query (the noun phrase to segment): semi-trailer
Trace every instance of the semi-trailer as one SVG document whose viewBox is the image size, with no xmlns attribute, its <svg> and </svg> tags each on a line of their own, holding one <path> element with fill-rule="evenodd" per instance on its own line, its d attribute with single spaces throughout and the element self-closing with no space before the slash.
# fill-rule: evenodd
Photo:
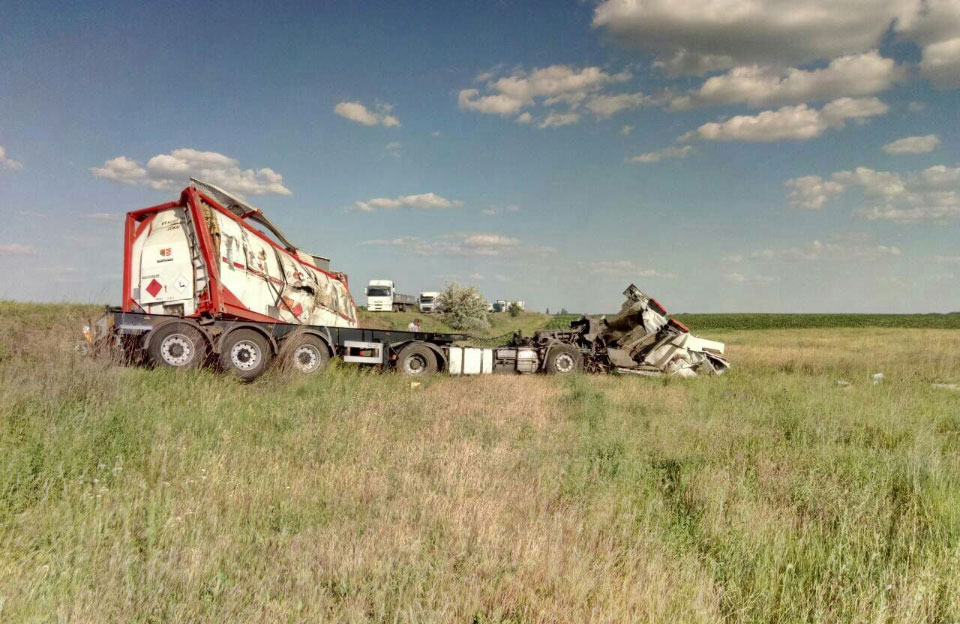
<svg viewBox="0 0 960 624">
<path fill-rule="evenodd" d="M 704 370 L 720 374 L 727 368 L 723 343 L 694 338 L 682 324 L 666 317 L 666 309 L 632 285 L 624 292 L 627 299 L 619 314 L 609 319 L 584 317 L 562 330 L 541 330 L 528 338 L 517 334 L 503 346 L 483 349 L 461 345 L 472 340 L 467 334 L 360 329 L 346 274 L 330 270 L 329 259 L 304 252 L 293 245 L 260 210 L 215 186 L 193 179 L 177 200 L 127 213 L 124 232 L 123 290 L 120 307 L 112 307 L 85 333 L 91 352 L 115 351 L 132 361 L 183 369 L 213 364 L 247 381 L 257 378 L 276 360 L 308 376 L 321 372 L 332 358 L 422 378 L 443 370 L 452 374 L 533 373 L 571 374 L 581 371 L 692 375 Z"/>
</svg>

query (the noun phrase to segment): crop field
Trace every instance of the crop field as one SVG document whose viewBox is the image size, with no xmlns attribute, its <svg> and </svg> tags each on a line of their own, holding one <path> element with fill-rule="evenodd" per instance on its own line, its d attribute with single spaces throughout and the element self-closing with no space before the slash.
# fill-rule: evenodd
<svg viewBox="0 0 960 624">
<path fill-rule="evenodd" d="M 960 390 L 960 332 L 946 329 L 848 328 L 704 331 L 704 336 L 726 341 L 734 369 L 722 378 L 654 379 L 621 376 L 433 378 L 416 385 L 403 378 L 336 365 L 314 380 L 273 371 L 249 386 L 211 371 L 181 372 L 116 366 L 77 357 L 70 348 L 90 307 L 1 303 L 0 308 L 0 622 L 630 622 L 955 622 L 960 620 Z"/>
</svg>

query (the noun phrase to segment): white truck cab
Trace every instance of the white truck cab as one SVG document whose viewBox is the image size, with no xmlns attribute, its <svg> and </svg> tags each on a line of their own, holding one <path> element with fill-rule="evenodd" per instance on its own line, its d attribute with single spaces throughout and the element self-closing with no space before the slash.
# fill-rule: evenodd
<svg viewBox="0 0 960 624">
<path fill-rule="evenodd" d="M 413 308 L 416 302 L 412 295 L 397 294 L 393 280 L 370 280 L 366 289 L 368 311 L 375 312 L 405 312 Z"/>
<path fill-rule="evenodd" d="M 418 299 L 418 305 L 421 313 L 430 313 L 438 310 L 436 300 L 440 293 L 435 291 L 428 291 L 426 292 L 420 292 Z"/>
</svg>

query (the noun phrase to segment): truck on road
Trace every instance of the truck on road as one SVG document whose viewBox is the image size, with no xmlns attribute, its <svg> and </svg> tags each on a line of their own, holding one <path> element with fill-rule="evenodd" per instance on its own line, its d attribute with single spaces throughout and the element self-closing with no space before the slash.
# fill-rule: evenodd
<svg viewBox="0 0 960 624">
<path fill-rule="evenodd" d="M 426 291 L 419 294 L 418 301 L 419 310 L 421 313 L 428 314 L 439 310 L 437 299 L 441 293 L 434 291 Z"/>
<path fill-rule="evenodd" d="M 258 377 L 275 361 L 307 376 L 322 372 L 332 358 L 422 378 L 442 370 L 452 374 L 618 372 L 691 376 L 703 371 L 721 374 L 729 366 L 723 356 L 724 344 L 693 337 L 682 324 L 666 316 L 666 309 L 632 285 L 624 293 L 627 299 L 619 314 L 609 319 L 580 318 L 567 329 L 537 331 L 531 339 L 517 334 L 506 345 L 489 349 L 461 346 L 472 339 L 467 334 L 360 329 L 346 274 L 330 271 L 328 259 L 299 250 L 257 209 L 217 187 L 193 179 L 177 200 L 127 213 L 124 231 L 123 288 L 120 307 L 108 307 L 104 315 L 84 332 L 84 351 L 113 353 L 127 361 L 180 369 L 214 365 L 248 382 Z"/>
<path fill-rule="evenodd" d="M 397 294 L 393 280 L 370 280 L 366 289 L 368 311 L 375 312 L 404 312 L 414 309 L 417 304 L 416 300 L 412 295 Z"/>
</svg>

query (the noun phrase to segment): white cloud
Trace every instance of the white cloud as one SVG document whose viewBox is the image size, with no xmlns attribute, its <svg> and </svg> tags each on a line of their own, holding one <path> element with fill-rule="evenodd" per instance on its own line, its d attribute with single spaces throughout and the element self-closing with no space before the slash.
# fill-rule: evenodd
<svg viewBox="0 0 960 624">
<path fill-rule="evenodd" d="M 659 162 L 664 159 L 681 159 L 685 158 L 693 152 L 693 147 L 689 145 L 679 146 L 668 147 L 657 151 L 641 154 L 634 156 L 629 159 L 629 163 L 654 163 Z"/>
<path fill-rule="evenodd" d="M 494 208 L 488 208 L 490 209 L 485 209 L 481 211 L 481 214 L 485 216 L 497 216 L 500 212 Z"/>
<path fill-rule="evenodd" d="M 384 150 L 385 151 L 398 159 L 400 157 L 402 149 L 402 144 L 399 142 L 393 141 L 395 142 L 390 142 L 385 145 Z"/>
<path fill-rule="evenodd" d="M 382 125 L 386 127 L 398 127 L 401 125 L 398 119 L 394 116 L 390 114 L 392 106 L 385 104 L 378 105 L 377 112 L 372 111 L 359 102 L 344 101 L 337 104 L 334 108 L 334 112 L 338 115 L 360 124 L 368 126 Z"/>
<path fill-rule="evenodd" d="M 0 243 L 0 255 L 32 255 L 37 253 L 36 247 L 29 245 L 18 243 Z"/>
<path fill-rule="evenodd" d="M 803 104 L 783 107 L 777 110 L 764 111 L 756 115 L 739 115 L 721 122 L 710 122 L 682 136 L 679 140 L 684 141 L 699 139 L 721 141 L 770 142 L 785 140 L 805 140 L 818 137 L 831 127 L 843 127 L 848 119 L 861 120 L 887 112 L 888 106 L 876 98 L 840 98 L 829 103 L 819 110 Z"/>
<path fill-rule="evenodd" d="M 910 101 L 908 104 L 908 111 L 915 113 L 923 112 L 926 108 L 926 104 L 922 102 L 918 101 Z"/>
<path fill-rule="evenodd" d="M 740 285 L 758 286 L 759 287 L 774 285 L 780 281 L 779 276 L 759 275 L 746 275 L 736 272 L 724 274 L 724 279 L 732 283 Z"/>
<path fill-rule="evenodd" d="M 875 97 L 867 98 L 855 98 L 845 97 L 831 101 L 821 109 L 822 115 L 829 126 L 842 127 L 845 121 L 850 120 L 862 121 L 870 117 L 886 114 L 889 108 L 885 103 Z"/>
<path fill-rule="evenodd" d="M 91 168 L 91 171 L 95 177 L 121 183 L 130 184 L 136 184 L 142 182 L 146 177 L 146 171 L 137 162 L 124 156 L 120 156 L 112 159 L 107 160 L 101 168 Z"/>
<path fill-rule="evenodd" d="M 951 89 L 960 86 L 960 36 L 952 39 L 932 44 L 924 48 L 920 68 L 921 74 L 928 79 L 937 87 L 943 89 Z"/>
<path fill-rule="evenodd" d="M 634 128 L 634 126 L 630 125 L 624 125 L 621 129 L 621 135 L 626 136 L 630 134 Z"/>
<path fill-rule="evenodd" d="M 810 175 L 787 180 L 785 186 L 792 189 L 788 197 L 792 207 L 813 210 L 820 210 L 831 196 L 842 193 L 844 189 L 843 185 L 835 181 L 825 180 L 818 176 Z"/>
<path fill-rule="evenodd" d="M 923 2 L 917 1 L 913 10 L 903 15 L 897 25 L 897 30 L 902 38 L 913 41 L 922 47 L 922 56 L 919 64 L 920 74 L 929 79 L 936 88 L 951 89 L 960 86 L 960 3 L 955 0 L 928 0 Z"/>
<path fill-rule="evenodd" d="M 542 121 L 541 128 L 568 124 L 555 121 L 572 118 L 573 111 L 589 98 L 598 96 L 598 92 L 608 85 L 625 82 L 631 78 L 629 71 L 611 74 L 598 67 L 577 68 L 566 65 L 555 65 L 543 68 L 538 68 L 528 72 L 518 69 L 507 75 L 496 78 L 496 72 L 488 72 L 478 77 L 484 84 L 484 89 L 470 88 L 461 90 L 458 94 L 458 105 L 461 109 L 480 113 L 507 116 L 518 115 L 516 121 L 520 123 L 532 122 L 532 116 L 528 111 L 520 112 L 525 108 L 566 104 L 570 109 L 566 117 L 557 117 L 560 113 L 550 113 L 546 119 L 553 117 L 554 121 L 546 125 Z M 599 99 L 594 102 L 591 110 L 600 116 L 612 108 L 624 109 L 633 106 L 631 99 L 635 94 L 625 94 L 626 98 L 614 101 Z"/>
<path fill-rule="evenodd" d="M 942 255 L 938 255 L 934 257 L 934 261 L 939 264 L 960 265 L 960 255 L 954 255 L 948 256 Z"/>
<path fill-rule="evenodd" d="M 600 94 L 592 96 L 586 101 L 586 107 L 599 119 L 605 119 L 623 110 L 638 108 L 653 101 L 651 97 L 645 95 L 641 92 L 634 93 L 606 94 Z"/>
<path fill-rule="evenodd" d="M 888 89 L 905 73 L 892 59 L 881 57 L 878 51 L 874 50 L 865 53 L 836 58 L 826 67 L 809 71 L 793 68 L 782 70 L 768 66 L 754 65 L 737 67 L 724 74 L 707 79 L 700 88 L 688 95 L 676 98 L 671 103 L 671 109 L 681 110 L 693 107 L 745 103 L 753 107 L 802 103 L 814 100 L 828 100 L 846 96 L 869 96 Z"/>
<path fill-rule="evenodd" d="M 22 163 L 16 160 L 7 157 L 5 150 L 2 145 L 0 147 L 0 169 L 6 169 L 17 170 L 22 169 Z"/>
<path fill-rule="evenodd" d="M 677 276 L 673 273 L 665 272 L 650 268 L 642 268 L 632 261 L 626 260 L 615 260 L 611 261 L 597 261 L 579 264 L 592 274 L 602 276 L 619 277 L 672 278 Z"/>
<path fill-rule="evenodd" d="M 562 113 L 550 112 L 545 119 L 538 124 L 538 128 L 559 127 L 578 123 L 580 119 L 580 115 L 576 112 Z"/>
<path fill-rule="evenodd" d="M 382 240 L 372 240 L 364 241 L 364 245 L 372 245 L 398 247 L 420 256 L 479 256 L 483 257 L 506 256 L 515 256 L 527 253 L 545 254 L 553 252 L 552 248 L 521 246 L 519 239 L 495 233 L 449 233 L 430 238 L 408 236 Z"/>
<path fill-rule="evenodd" d="M 106 161 L 103 166 L 90 169 L 95 177 L 125 184 L 143 184 L 157 190 L 175 190 L 186 185 L 190 176 L 220 186 L 228 190 L 247 195 L 265 195 L 269 194 L 288 195 L 292 192 L 284 186 L 282 175 L 269 168 L 253 169 L 239 169 L 236 160 L 220 153 L 199 151 L 191 148 L 174 149 L 170 154 L 161 154 L 150 158 L 145 167 L 124 155 Z"/>
<path fill-rule="evenodd" d="M 929 135 L 905 137 L 884 145 L 882 149 L 887 153 L 899 155 L 906 154 L 918 154 L 931 152 L 939 146 L 940 140 L 936 134 Z"/>
<path fill-rule="evenodd" d="M 898 247 L 874 244 L 862 235 L 836 236 L 825 242 L 815 240 L 804 245 L 780 249 L 763 249 L 755 251 L 749 254 L 749 259 L 766 262 L 775 260 L 784 261 L 801 261 L 812 262 L 824 260 L 829 261 L 851 260 L 868 261 L 876 261 L 884 258 L 901 256 L 902 252 Z"/>
<path fill-rule="evenodd" d="M 860 53 L 877 47 L 895 19 L 920 9 L 920 0 L 606 0 L 595 8 L 593 26 L 607 30 L 621 43 L 653 53 L 670 74 L 697 74 L 756 63 L 785 67 Z"/>
<path fill-rule="evenodd" d="M 840 171 L 833 174 L 828 181 L 815 176 L 808 176 L 787 181 L 786 186 L 794 189 L 790 194 L 791 203 L 799 207 L 814 208 L 822 207 L 829 197 L 857 189 L 863 194 L 864 204 L 854 212 L 858 216 L 870 220 L 885 220 L 901 222 L 960 220 L 960 167 L 954 168 L 943 165 L 936 165 L 915 173 L 904 174 L 874 170 L 866 167 L 859 167 L 850 171 Z M 819 182 L 822 188 L 819 194 L 814 190 Z"/>
<path fill-rule="evenodd" d="M 372 212 L 378 209 L 395 209 L 399 208 L 418 209 L 443 209 L 462 206 L 462 202 L 458 200 L 450 200 L 431 192 L 429 193 L 401 196 L 394 198 L 375 198 L 365 201 L 357 201 L 353 209 L 360 212 Z"/>
</svg>

